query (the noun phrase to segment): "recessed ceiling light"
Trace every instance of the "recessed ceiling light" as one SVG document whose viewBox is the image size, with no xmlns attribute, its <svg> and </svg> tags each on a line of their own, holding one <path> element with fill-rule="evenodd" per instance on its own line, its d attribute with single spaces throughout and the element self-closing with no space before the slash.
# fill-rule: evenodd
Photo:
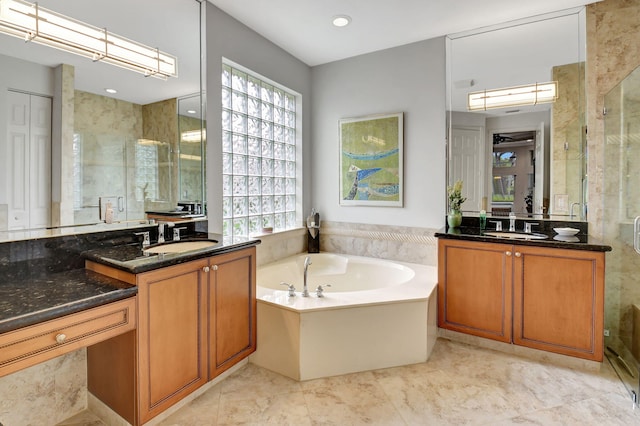
<svg viewBox="0 0 640 426">
<path fill-rule="evenodd" d="M 196 114 L 197 111 L 192 109 L 188 110 L 187 109 L 187 113 L 192 114 Z"/>
<path fill-rule="evenodd" d="M 104 90 L 108 93 L 113 94 L 117 93 L 117 89 L 107 88 Z"/>
<path fill-rule="evenodd" d="M 333 17 L 332 22 L 334 26 L 339 27 L 343 27 L 348 25 L 351 21 L 351 17 L 346 15 L 338 15 Z"/>
</svg>

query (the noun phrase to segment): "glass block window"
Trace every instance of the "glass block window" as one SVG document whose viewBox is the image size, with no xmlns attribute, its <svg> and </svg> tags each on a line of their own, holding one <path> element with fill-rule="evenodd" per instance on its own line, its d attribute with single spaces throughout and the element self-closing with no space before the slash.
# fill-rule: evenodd
<svg viewBox="0 0 640 426">
<path fill-rule="evenodd" d="M 136 200 L 143 203 L 146 199 L 153 200 L 158 200 L 158 150 L 157 148 L 158 142 L 148 140 L 140 139 L 136 145 L 135 150 L 135 162 Z"/>
<path fill-rule="evenodd" d="M 295 228 L 296 222 L 296 96 L 284 89 L 243 70 L 237 69 L 228 64 L 223 64 L 222 77 L 223 205 L 223 236 L 247 236 L 259 232 L 266 227 L 281 230 Z"/>
</svg>

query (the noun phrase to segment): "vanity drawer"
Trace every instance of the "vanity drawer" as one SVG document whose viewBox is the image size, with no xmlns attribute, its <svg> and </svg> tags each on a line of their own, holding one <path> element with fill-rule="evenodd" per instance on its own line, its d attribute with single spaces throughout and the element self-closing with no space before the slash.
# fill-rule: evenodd
<svg viewBox="0 0 640 426">
<path fill-rule="evenodd" d="M 83 347 L 88 346 L 134 329 L 136 324 L 136 296 L 127 299 L 115 302 L 31 326 L 5 333 L 0 335 L 0 377 Z"/>
</svg>

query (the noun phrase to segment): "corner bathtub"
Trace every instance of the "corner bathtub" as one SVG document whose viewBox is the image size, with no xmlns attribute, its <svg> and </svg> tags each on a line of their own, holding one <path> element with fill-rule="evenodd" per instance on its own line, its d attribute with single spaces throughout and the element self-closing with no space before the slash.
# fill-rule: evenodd
<svg viewBox="0 0 640 426">
<path fill-rule="evenodd" d="M 341 254 L 320 253 L 296 255 L 258 268 L 257 275 L 257 350 L 250 358 L 253 363 L 297 380 L 305 380 L 422 362 L 427 360 L 435 343 L 437 332 L 437 271 L 435 267 Z M 310 257 L 312 262 L 308 269 L 308 288 L 311 296 L 304 298 L 300 296 L 303 285 L 303 266 L 306 255 Z M 296 295 L 289 298 L 287 288 L 281 281 L 296 286 Z M 324 287 L 324 297 L 318 299 L 315 290 L 319 284 Z"/>
</svg>

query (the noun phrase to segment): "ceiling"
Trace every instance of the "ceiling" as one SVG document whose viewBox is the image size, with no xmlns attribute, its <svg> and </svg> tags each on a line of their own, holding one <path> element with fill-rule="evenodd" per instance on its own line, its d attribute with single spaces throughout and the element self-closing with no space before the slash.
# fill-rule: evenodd
<svg viewBox="0 0 640 426">
<path fill-rule="evenodd" d="M 371 52 L 445 35 L 469 30 L 518 19 L 594 3 L 594 0 L 396 0 L 322 0 L 318 1 L 304 0 L 207 0 L 307 64 L 313 66 Z M 334 15 L 349 15 L 352 19 L 351 25 L 340 28 L 334 27 L 331 22 Z"/>
<path fill-rule="evenodd" d="M 591 3 L 591 0 L 396 0 L 207 0 L 307 64 L 313 66 L 387 48 L 516 19 Z M 80 20 L 178 56 L 179 77 L 164 81 L 144 77 L 136 73 L 106 64 L 93 62 L 85 58 L 0 34 L 0 53 L 51 66 L 63 63 L 74 65 L 76 72 L 76 89 L 104 94 L 105 87 L 117 88 L 118 94 L 109 96 L 141 104 L 196 93 L 199 88 L 198 9 L 196 0 L 121 0 L 99 1 L 75 0 L 38 0 L 39 5 Z M 341 28 L 332 27 L 331 17 L 347 13 L 352 19 L 351 25 Z"/>
</svg>

